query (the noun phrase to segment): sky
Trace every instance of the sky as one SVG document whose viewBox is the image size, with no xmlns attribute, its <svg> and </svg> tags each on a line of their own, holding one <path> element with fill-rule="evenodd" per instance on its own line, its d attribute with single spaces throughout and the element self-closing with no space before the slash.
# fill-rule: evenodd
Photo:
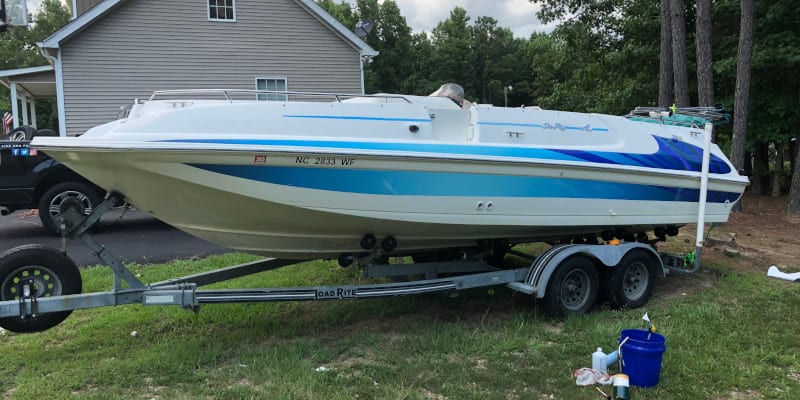
<svg viewBox="0 0 800 400">
<path fill-rule="evenodd" d="M 430 33 L 438 23 L 448 18 L 452 9 L 457 6 L 464 8 L 472 21 L 481 16 L 488 16 L 497 20 L 499 26 L 511 29 L 515 37 L 522 38 L 527 38 L 534 32 L 550 32 L 555 28 L 555 24 L 544 25 L 537 19 L 536 14 L 540 6 L 532 4 L 529 0 L 394 0 L 398 5 L 402 14 L 406 19 L 407 23 L 415 33 L 424 31 Z M 344 0 L 353 5 L 357 0 Z"/>
<path fill-rule="evenodd" d="M 522 38 L 527 38 L 534 32 L 550 32 L 555 28 L 555 24 L 544 25 L 535 16 L 540 6 L 532 4 L 529 0 L 395 0 L 399 7 L 402 15 L 406 18 L 407 23 L 415 33 L 424 31 L 430 33 L 438 23 L 448 18 L 452 9 L 457 6 L 464 8 L 472 21 L 481 16 L 489 16 L 497 20 L 499 26 L 511 29 L 515 37 Z M 38 7 L 42 0 L 27 0 L 29 12 L 33 13 Z M 338 0 L 354 4 L 357 0 Z"/>
</svg>

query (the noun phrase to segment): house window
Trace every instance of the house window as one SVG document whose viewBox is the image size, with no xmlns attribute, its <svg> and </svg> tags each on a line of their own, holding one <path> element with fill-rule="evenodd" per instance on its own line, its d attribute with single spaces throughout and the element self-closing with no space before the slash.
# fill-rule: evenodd
<svg viewBox="0 0 800 400">
<path fill-rule="evenodd" d="M 235 0 L 208 0 L 209 20 L 214 21 L 235 21 Z"/>
<path fill-rule="evenodd" d="M 287 91 L 287 78 L 260 77 L 256 79 L 256 90 L 275 91 Z M 262 101 L 287 101 L 288 96 L 284 94 L 268 93 L 259 93 L 257 96 L 257 100 Z"/>
</svg>

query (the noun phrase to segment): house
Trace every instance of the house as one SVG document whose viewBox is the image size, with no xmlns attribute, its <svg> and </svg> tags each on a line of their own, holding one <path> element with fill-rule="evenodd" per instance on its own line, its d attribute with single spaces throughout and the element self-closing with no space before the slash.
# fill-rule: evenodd
<svg viewBox="0 0 800 400">
<path fill-rule="evenodd" d="M 38 45 L 52 65 L 0 72 L 0 81 L 11 88 L 12 96 L 19 99 L 23 108 L 14 111 L 16 127 L 20 114 L 26 123 L 30 113 L 35 124 L 35 107 L 29 107 L 32 98 L 48 94 L 57 96 L 60 135 L 78 135 L 92 127 L 116 119 L 122 105 L 132 104 L 135 99 L 146 99 L 155 90 L 217 88 L 253 90 L 258 89 L 315 92 L 364 93 L 363 63 L 378 53 L 311 0 L 72 0 L 73 21 Z M 260 100 L 283 100 L 285 96 L 253 96 Z"/>
</svg>

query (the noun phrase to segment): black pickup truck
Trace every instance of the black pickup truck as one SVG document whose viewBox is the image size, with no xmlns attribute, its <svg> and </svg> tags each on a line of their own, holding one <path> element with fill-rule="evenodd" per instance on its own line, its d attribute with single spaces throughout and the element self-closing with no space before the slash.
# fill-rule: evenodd
<svg viewBox="0 0 800 400">
<path fill-rule="evenodd" d="M 66 203 L 81 207 L 87 216 L 102 199 L 105 192 L 100 188 L 57 161 L 29 146 L 31 139 L 35 136 L 56 136 L 56 132 L 47 129 L 37 130 L 27 126 L 14 129 L 0 141 L 0 214 L 6 215 L 17 210 L 28 209 L 38 209 L 43 227 L 55 233 L 59 232 L 55 217 Z"/>
</svg>

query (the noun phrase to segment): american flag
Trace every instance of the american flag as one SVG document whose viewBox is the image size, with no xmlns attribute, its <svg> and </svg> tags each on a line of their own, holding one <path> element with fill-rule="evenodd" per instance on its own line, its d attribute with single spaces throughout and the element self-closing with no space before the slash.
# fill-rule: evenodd
<svg viewBox="0 0 800 400">
<path fill-rule="evenodd" d="M 0 114 L 2 117 L 2 130 L 3 136 L 6 136 L 11 130 L 12 125 L 13 121 L 13 116 L 10 112 L 1 111 Z"/>
</svg>

